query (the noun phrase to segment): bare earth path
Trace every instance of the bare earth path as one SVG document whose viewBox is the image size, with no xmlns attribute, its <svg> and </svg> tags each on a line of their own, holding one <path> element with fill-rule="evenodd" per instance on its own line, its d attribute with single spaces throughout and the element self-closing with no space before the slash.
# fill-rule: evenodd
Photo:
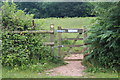
<svg viewBox="0 0 120 80">
<path fill-rule="evenodd" d="M 49 70 L 45 71 L 50 73 L 47 75 L 52 76 L 83 76 L 84 74 L 83 70 L 86 68 L 81 64 L 81 61 L 66 61 L 68 64 L 62 66 Z M 75 54 L 73 55 L 72 55 L 68 57 L 64 58 L 67 59 L 82 59 L 83 57 L 84 56 L 79 54 Z"/>
</svg>

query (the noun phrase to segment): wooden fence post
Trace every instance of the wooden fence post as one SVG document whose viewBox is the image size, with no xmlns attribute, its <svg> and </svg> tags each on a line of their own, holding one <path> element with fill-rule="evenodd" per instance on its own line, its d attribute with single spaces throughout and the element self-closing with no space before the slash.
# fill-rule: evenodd
<svg viewBox="0 0 120 80">
<path fill-rule="evenodd" d="M 32 20 L 32 28 L 35 29 L 35 22 L 36 21 Z"/>
<path fill-rule="evenodd" d="M 59 40 L 58 45 L 59 43 L 58 50 L 58 54 L 60 58 L 62 57 L 61 54 L 61 43 L 62 33 L 58 33 L 58 42 Z M 58 26 L 58 30 L 61 30 L 63 28 L 59 27 Z"/>
</svg>

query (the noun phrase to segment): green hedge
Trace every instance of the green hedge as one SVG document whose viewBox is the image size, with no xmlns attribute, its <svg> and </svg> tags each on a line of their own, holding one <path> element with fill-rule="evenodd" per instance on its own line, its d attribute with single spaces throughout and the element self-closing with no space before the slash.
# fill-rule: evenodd
<svg viewBox="0 0 120 80">
<path fill-rule="evenodd" d="M 4 2 L 2 8 L 3 11 L 2 16 L 3 22 L 2 26 L 3 30 L 2 35 L 2 65 L 5 66 L 10 66 L 14 68 L 14 67 L 19 66 L 25 67 L 29 68 L 30 65 L 40 63 L 45 63 L 51 61 L 51 62 L 55 62 L 57 60 L 52 53 L 50 47 L 43 46 L 44 39 L 45 35 L 41 34 L 31 34 L 27 33 L 25 34 L 21 33 L 19 34 L 15 34 L 11 33 L 11 31 L 16 30 L 32 30 L 32 23 L 33 15 L 27 14 L 23 11 L 21 10 L 17 10 L 16 5 L 13 3 Z"/>
</svg>

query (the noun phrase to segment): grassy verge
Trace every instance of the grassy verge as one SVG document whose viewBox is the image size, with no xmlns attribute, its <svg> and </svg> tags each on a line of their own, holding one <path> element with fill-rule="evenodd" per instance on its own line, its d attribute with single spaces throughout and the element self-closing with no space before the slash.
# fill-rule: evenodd
<svg viewBox="0 0 120 80">
<path fill-rule="evenodd" d="M 2 67 L 0 63 L 0 80 L 1 80 L 2 76 Z"/>
<path fill-rule="evenodd" d="M 9 67 L 3 67 L 2 70 L 2 78 L 38 78 L 47 77 L 47 75 L 45 74 L 48 74 L 43 71 L 54 68 L 65 64 L 61 63 L 57 64 L 53 63 L 47 63 L 43 65 L 38 64 L 37 66 L 32 69 L 28 69 L 30 68 L 23 70 L 22 70 L 16 67 L 17 68 L 12 69 Z M 32 66 L 34 66 L 33 64 Z"/>
<path fill-rule="evenodd" d="M 90 78 L 118 78 L 118 73 L 112 73 L 108 72 L 106 73 L 99 72 L 95 73 L 86 73 L 88 74 L 83 77 Z"/>
<path fill-rule="evenodd" d="M 118 78 L 118 74 L 116 73 L 99 73 L 101 72 L 97 73 L 86 73 L 86 75 L 82 76 L 49 76 L 48 73 L 42 72 L 44 73 L 33 72 L 35 71 L 31 72 L 30 70 L 20 71 L 13 70 L 8 72 L 7 69 L 2 69 L 5 70 L 3 76 L 2 74 L 3 78 Z"/>
<path fill-rule="evenodd" d="M 33 70 L 30 69 L 22 70 L 15 68 L 16 69 L 11 69 L 7 67 L 3 67 L 2 70 L 2 78 L 118 78 L 118 74 L 117 73 L 113 73 L 108 71 L 109 72 L 89 72 L 85 71 L 85 75 L 81 76 L 49 76 L 49 72 L 45 70 L 51 69 L 62 65 L 64 64 L 47 63 L 44 65 L 36 65 L 38 66 L 32 69 Z"/>
</svg>

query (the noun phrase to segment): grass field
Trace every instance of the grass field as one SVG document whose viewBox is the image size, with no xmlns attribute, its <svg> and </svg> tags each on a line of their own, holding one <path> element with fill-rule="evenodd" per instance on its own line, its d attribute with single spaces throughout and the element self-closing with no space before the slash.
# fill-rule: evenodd
<svg viewBox="0 0 120 80">
<path fill-rule="evenodd" d="M 94 17 L 77 17 L 73 18 L 51 18 L 39 19 L 35 19 L 35 22 L 37 26 L 37 29 L 41 29 L 39 28 L 41 27 L 45 29 L 49 29 L 50 25 L 50 24 L 54 24 L 55 25 L 55 29 L 57 29 L 58 26 L 61 26 L 63 28 L 83 28 L 81 27 L 86 26 L 90 27 L 92 25 L 96 18 Z"/>
</svg>

